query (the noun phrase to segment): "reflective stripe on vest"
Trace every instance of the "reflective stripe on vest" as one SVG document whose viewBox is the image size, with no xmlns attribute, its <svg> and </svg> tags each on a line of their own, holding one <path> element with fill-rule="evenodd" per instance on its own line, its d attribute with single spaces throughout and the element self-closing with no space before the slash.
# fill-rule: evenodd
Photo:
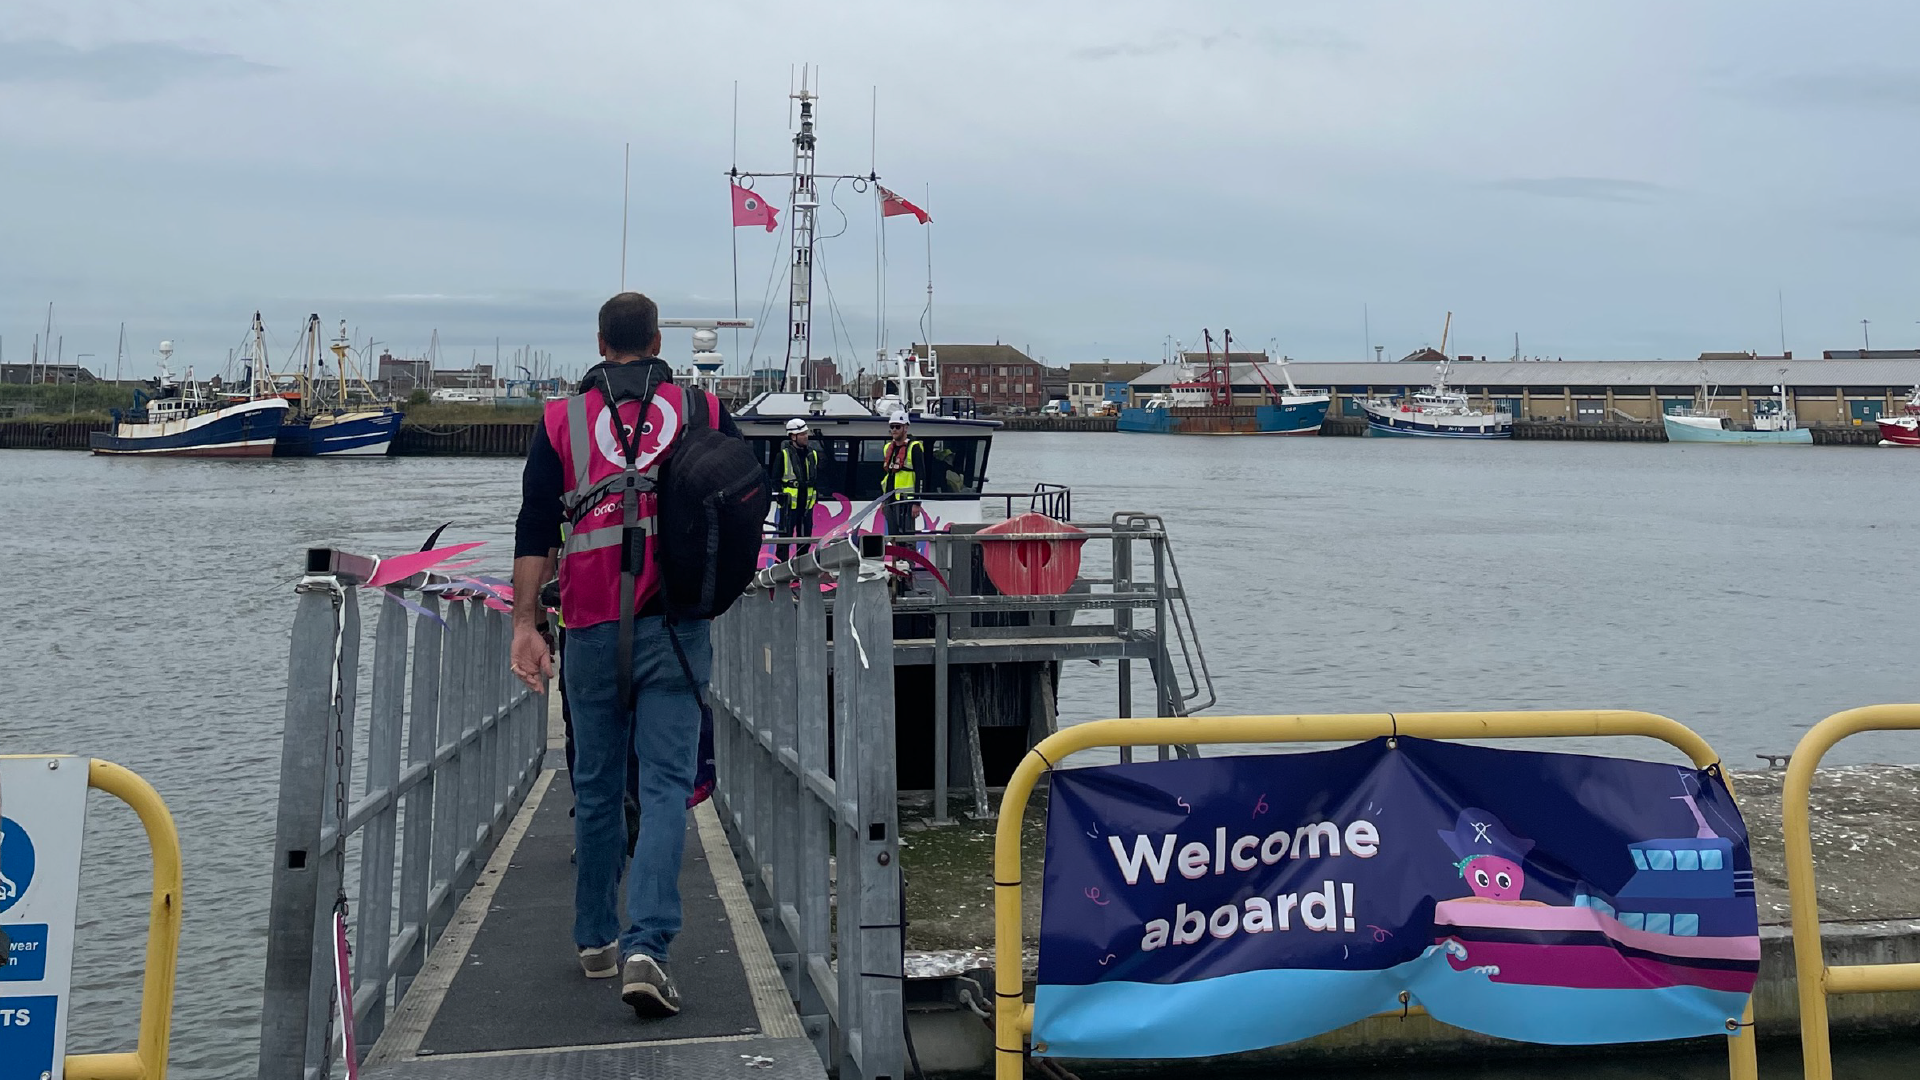
<svg viewBox="0 0 1920 1080">
<path fill-rule="evenodd" d="M 624 530 L 621 502 L 626 467 L 614 416 L 598 390 L 547 403 L 543 424 L 571 485 L 561 496 L 570 526 L 564 533 L 559 572 L 562 611 L 568 628 L 582 628 L 620 619 L 621 550 Z M 637 528 L 646 535 L 642 545 L 646 562 L 635 579 L 635 612 L 657 593 L 660 581 L 655 535 L 656 496 L 651 485 L 663 451 L 679 435 L 686 413 L 686 399 L 680 386 L 669 382 L 658 386 L 639 435 Z M 617 421 L 624 425 L 640 422 L 638 400 L 619 401 Z M 718 427 L 719 405 L 710 395 L 707 402 L 709 424 Z"/>
</svg>

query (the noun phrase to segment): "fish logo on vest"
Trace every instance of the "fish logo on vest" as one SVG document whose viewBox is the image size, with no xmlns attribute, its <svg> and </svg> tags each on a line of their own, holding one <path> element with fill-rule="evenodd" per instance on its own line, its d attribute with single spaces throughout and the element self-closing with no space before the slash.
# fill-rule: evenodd
<svg viewBox="0 0 1920 1080">
<path fill-rule="evenodd" d="M 642 425 L 636 467 L 645 469 L 674 438 L 682 421 L 676 405 L 656 395 L 651 401 L 646 420 Z M 624 467 L 625 457 L 620 438 L 632 433 L 624 423 L 619 437 L 614 430 L 615 411 L 611 409 L 602 409 L 594 428 L 595 449 L 602 458 L 618 467 Z"/>
</svg>

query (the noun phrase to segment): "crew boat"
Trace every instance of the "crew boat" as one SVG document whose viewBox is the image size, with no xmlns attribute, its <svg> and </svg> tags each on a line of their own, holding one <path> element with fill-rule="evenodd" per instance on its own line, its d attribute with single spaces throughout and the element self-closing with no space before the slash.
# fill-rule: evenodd
<svg viewBox="0 0 1920 1080">
<path fill-rule="evenodd" d="M 334 357 L 334 375 L 330 380 L 323 360 L 318 361 L 319 315 L 310 315 L 304 335 L 306 358 L 303 368 L 295 377 L 297 406 L 283 426 L 274 453 L 283 457 L 386 457 L 404 416 L 398 409 L 378 399 L 364 379 L 353 367 L 344 319 L 334 340 L 328 347 Z M 264 356 L 264 332 L 257 312 L 255 318 L 256 353 Z"/>
<path fill-rule="evenodd" d="M 773 214 L 786 213 L 787 249 L 780 257 L 788 276 L 787 339 L 779 386 L 767 388 L 732 413 L 737 426 L 772 475 L 778 476 L 779 455 L 789 421 L 798 418 L 810 426 L 812 445 L 819 453 L 818 493 L 811 533 L 816 537 L 879 530 L 890 417 L 902 411 L 909 416 L 912 439 L 923 445 L 918 497 L 914 502 L 914 531 L 933 532 L 983 520 L 982 501 L 992 437 L 999 423 L 976 416 L 971 398 L 941 395 L 937 355 L 929 345 L 924 356 L 909 348 L 889 357 L 883 346 L 878 352 L 885 387 L 870 404 L 843 390 L 813 386 L 816 370 L 811 341 L 819 180 L 851 184 L 857 192 L 871 190 L 881 199 L 884 215 L 917 210 L 877 184 L 878 176 L 817 174 L 816 95 L 804 72 L 792 97 L 798 108 L 790 171 L 774 173 L 729 172 L 736 195 L 735 223 L 774 226 Z M 752 319 L 662 319 L 661 327 L 694 329 L 693 364 L 684 378 L 717 391 L 722 360 L 717 350 L 717 329 L 753 327 Z M 769 207 L 763 197 L 743 198 L 741 183 L 764 177 L 790 180 L 788 211 Z M 927 318 L 933 309 L 929 274 Z M 1060 489 L 1059 505 L 1064 518 L 1065 489 Z"/>
<path fill-rule="evenodd" d="M 162 341 L 159 376 L 150 384 L 153 392 L 137 389 L 131 411 L 113 410 L 113 425 L 109 432 L 94 432 L 90 437 L 91 452 L 101 455 L 192 456 L 211 457 L 262 457 L 271 455 L 290 405 L 286 399 L 273 395 L 261 369 L 255 366 L 248 375 L 254 393 L 236 398 L 216 396 L 206 386 L 195 382 L 190 367 L 183 382 L 176 381 L 168 368 L 173 343 Z"/>
<path fill-rule="evenodd" d="M 1908 394 L 1902 416 L 1881 416 L 1877 421 L 1882 438 L 1881 446 L 1920 446 L 1920 386 L 1916 386 Z"/>
</svg>

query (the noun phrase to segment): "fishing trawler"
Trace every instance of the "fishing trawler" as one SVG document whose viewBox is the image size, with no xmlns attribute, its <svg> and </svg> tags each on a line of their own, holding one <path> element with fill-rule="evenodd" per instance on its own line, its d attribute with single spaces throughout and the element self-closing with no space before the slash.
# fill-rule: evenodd
<svg viewBox="0 0 1920 1080">
<path fill-rule="evenodd" d="M 1513 432 L 1513 416 L 1503 408 L 1484 409 L 1474 405 L 1468 396 L 1450 389 L 1447 381 L 1453 361 L 1446 353 L 1451 316 L 1449 311 L 1443 330 L 1435 381 L 1430 387 L 1398 398 L 1378 398 L 1362 401 L 1361 408 L 1368 419 L 1368 435 L 1427 437 L 1462 439 L 1510 439 Z"/>
<path fill-rule="evenodd" d="M 273 394 L 261 368 L 255 367 L 248 372 L 253 391 L 245 395 L 217 395 L 204 384 L 196 383 L 190 367 L 183 381 L 176 381 L 167 365 L 173 351 L 171 341 L 161 342 L 160 372 L 150 387 L 136 390 L 130 411 L 112 410 L 113 429 L 90 435 L 91 452 L 100 455 L 194 456 L 201 457 L 262 457 L 271 455 L 289 408 L 289 402 Z"/>
<path fill-rule="evenodd" d="M 1206 365 L 1200 373 L 1183 363 L 1181 379 L 1171 384 L 1168 392 L 1151 396 L 1142 406 L 1121 409 L 1115 428 L 1122 432 L 1164 434 L 1318 435 L 1332 397 L 1327 391 L 1301 389 L 1294 383 L 1285 357 L 1278 362 L 1286 389 L 1277 388 L 1268 376 L 1264 361 L 1249 365 L 1264 386 L 1264 400 L 1248 412 L 1234 406 L 1231 367 L 1231 331 L 1223 331 L 1223 349 L 1217 361 L 1214 357 L 1210 330 L 1204 330 Z"/>
<path fill-rule="evenodd" d="M 1481 969 L 1495 983 L 1602 989 L 1652 990 L 1674 986 L 1693 986 L 1748 994 L 1757 979 L 1760 953 L 1752 871 L 1732 866 L 1733 842 L 1714 833 L 1691 794 L 1673 797 L 1687 806 L 1697 824 L 1694 836 L 1655 839 L 1627 844 L 1635 871 L 1610 899 L 1583 885 L 1569 906 L 1528 901 L 1495 901 L 1477 897 L 1439 901 L 1435 908 L 1436 935 L 1455 970 Z"/>
<path fill-rule="evenodd" d="M 1746 430 L 1736 427 L 1727 413 L 1713 408 L 1713 386 L 1703 378 L 1698 406 L 1680 408 L 1662 415 L 1665 432 L 1670 442 L 1743 444 L 1748 445 L 1810 445 L 1813 441 L 1811 431 L 1798 427 L 1795 413 L 1787 406 L 1784 385 L 1774 385 L 1775 399 L 1754 399 L 1752 403 L 1752 423 Z"/>
<path fill-rule="evenodd" d="M 1920 386 L 1916 386 L 1908 394 L 1902 415 L 1896 416 L 1881 416 L 1877 421 L 1882 439 L 1880 446 L 1909 446 L 1920 447 Z"/>
<path fill-rule="evenodd" d="M 328 347 L 334 358 L 334 374 L 330 377 L 319 354 L 319 315 L 310 315 L 303 337 L 306 355 L 302 369 L 291 378 L 297 388 L 289 396 L 298 403 L 283 426 L 274 450 L 275 457 L 375 457 L 388 455 L 404 414 L 378 398 L 352 364 L 344 319 L 337 336 Z M 256 355 L 264 356 L 264 332 L 257 312 L 254 324 Z"/>
</svg>

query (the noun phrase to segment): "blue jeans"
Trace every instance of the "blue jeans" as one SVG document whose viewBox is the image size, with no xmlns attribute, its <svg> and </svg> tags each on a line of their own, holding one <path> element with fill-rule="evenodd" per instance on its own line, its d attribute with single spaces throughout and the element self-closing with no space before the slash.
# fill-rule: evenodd
<svg viewBox="0 0 1920 1080">
<path fill-rule="evenodd" d="M 562 671 L 573 721 L 576 867 L 574 940 L 579 948 L 597 948 L 618 940 L 622 958 L 639 952 L 663 961 L 683 922 L 678 880 L 682 860 L 687 807 L 695 776 L 701 718 L 698 701 L 674 652 L 661 617 L 635 619 L 631 662 L 635 704 L 631 712 L 622 707 L 616 686 L 618 622 L 569 629 Z M 703 690 L 710 674 L 711 644 L 707 621 L 688 621 L 674 628 L 696 681 Z M 638 764 L 640 828 L 629 853 L 623 811 L 629 744 Z M 621 930 L 619 882 L 626 871 L 626 928 Z"/>
</svg>

